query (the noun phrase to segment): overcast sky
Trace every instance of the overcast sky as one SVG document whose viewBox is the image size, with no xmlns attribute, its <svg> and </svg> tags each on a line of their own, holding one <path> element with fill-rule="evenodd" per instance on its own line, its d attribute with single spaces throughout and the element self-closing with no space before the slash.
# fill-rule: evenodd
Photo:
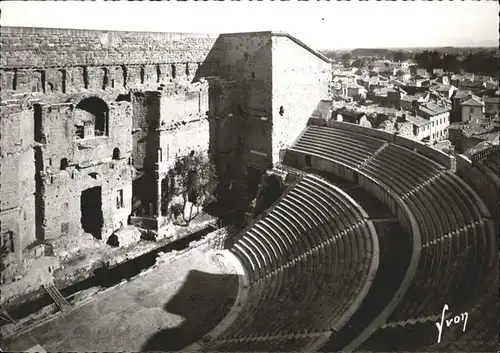
<svg viewBox="0 0 500 353">
<path fill-rule="evenodd" d="M 439 46 L 467 46 L 498 45 L 499 4 L 495 0 L 471 1 L 432 1 L 360 2 L 356 1 L 344 2 L 329 2 L 268 1 L 181 2 L 69 1 L 46 2 L 30 1 L 1 1 L 1 25 L 6 26 L 15 26 L 143 31 L 218 33 L 272 30 L 287 31 L 316 49 Z"/>
</svg>

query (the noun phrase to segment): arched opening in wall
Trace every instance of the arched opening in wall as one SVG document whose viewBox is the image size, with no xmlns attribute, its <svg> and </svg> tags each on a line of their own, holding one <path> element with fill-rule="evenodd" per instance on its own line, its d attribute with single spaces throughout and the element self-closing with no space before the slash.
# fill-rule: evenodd
<svg viewBox="0 0 500 353">
<path fill-rule="evenodd" d="M 88 89 L 89 85 L 89 78 L 88 69 L 87 67 L 83 67 L 83 76 L 84 88 L 87 89 Z"/>
<path fill-rule="evenodd" d="M 140 68 L 140 83 L 143 84 L 145 83 L 145 68 L 146 67 L 142 66 Z"/>
<path fill-rule="evenodd" d="M 54 84 L 49 82 L 48 85 L 49 92 L 54 92 Z"/>
<path fill-rule="evenodd" d="M 175 64 L 171 64 L 171 66 L 172 78 L 175 79 L 176 77 L 176 68 Z"/>
<path fill-rule="evenodd" d="M 185 68 L 185 72 L 186 76 L 189 76 L 190 72 L 189 67 L 189 63 L 186 63 Z"/>
<path fill-rule="evenodd" d="M 79 102 L 74 111 L 75 117 L 75 124 L 77 128 L 77 134 L 80 138 L 84 138 L 96 136 L 107 136 L 109 133 L 109 109 L 106 103 L 101 99 L 97 97 L 89 97 Z"/>
<path fill-rule="evenodd" d="M 60 170 L 66 170 L 68 166 L 68 162 L 67 158 L 62 158 L 60 162 Z"/>
<path fill-rule="evenodd" d="M 120 152 L 119 148 L 114 148 L 113 150 L 112 159 L 115 160 L 119 160 L 120 158 Z"/>
<path fill-rule="evenodd" d="M 102 88 L 103 90 L 107 89 L 107 88 L 109 84 L 109 70 L 106 68 L 102 68 L 103 74 L 103 79 Z"/>
</svg>

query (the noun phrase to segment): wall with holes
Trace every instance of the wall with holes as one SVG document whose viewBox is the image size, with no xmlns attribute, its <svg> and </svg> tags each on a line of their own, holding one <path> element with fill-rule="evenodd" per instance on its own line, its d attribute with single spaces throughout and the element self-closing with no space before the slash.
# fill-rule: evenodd
<svg viewBox="0 0 500 353">
<path fill-rule="evenodd" d="M 0 60 L 0 69 L 2 94 L 17 92 L 70 93 L 85 90 L 121 90 L 139 86 L 149 87 L 171 82 L 191 81 L 200 76 L 200 68 L 217 39 L 217 35 L 142 32 L 127 32 L 56 29 L 2 27 L 0 41 L 3 55 Z"/>
<path fill-rule="evenodd" d="M 131 169 L 129 163 L 132 152 L 132 108 L 130 102 L 125 101 L 115 102 L 106 102 L 93 95 L 84 95 L 71 102 L 59 104 L 34 104 L 35 139 L 42 144 L 38 149 L 37 158 L 37 165 L 41 182 L 39 204 L 44 213 L 44 223 L 38 234 L 41 239 L 52 239 L 62 236 L 79 236 L 83 230 L 81 223 L 81 194 L 83 190 L 94 187 L 100 187 L 103 221 L 102 236 L 108 236 L 122 224 L 126 226 L 131 207 Z M 78 124 L 85 119 L 91 122 L 99 112 L 86 111 L 80 107 L 88 98 L 100 103 L 106 108 L 107 120 L 103 135 L 97 135 L 95 127 L 91 126 L 93 134 L 86 136 L 78 136 Z M 116 206 L 116 196 L 121 198 L 119 207 Z M 95 102 L 91 101 L 91 106 L 96 107 Z M 116 195 L 121 190 L 122 195 Z"/>
<path fill-rule="evenodd" d="M 85 208 L 82 202 L 82 192 L 88 189 L 97 187 L 100 200 L 95 200 L 100 203 L 100 215 L 102 219 L 101 239 L 107 240 L 111 234 L 122 226 L 126 226 L 128 217 L 131 213 L 132 185 L 132 173 L 127 159 L 107 161 L 96 165 L 86 166 L 81 168 L 71 167 L 51 173 L 42 173 L 42 201 L 45 214 L 45 219 L 42 239 L 54 239 L 60 237 L 66 237 L 70 241 L 78 240 L 84 231 L 82 224 L 82 211 L 85 212 Z"/>
<path fill-rule="evenodd" d="M 328 83 L 330 76 L 331 65 L 316 55 L 298 45 L 285 36 L 273 36 L 272 52 L 273 58 L 272 114 L 273 130 L 273 162 L 277 162 L 279 158 L 279 150 L 287 147 L 296 139 L 306 124 L 320 100 L 328 98 Z"/>
<path fill-rule="evenodd" d="M 191 150 L 207 152 L 209 148 L 209 124 L 206 114 L 209 108 L 208 103 L 208 83 L 177 87 L 172 85 L 161 92 L 160 105 L 160 123 L 159 162 L 170 162 L 177 158 L 189 154 Z"/>
<path fill-rule="evenodd" d="M 243 109 L 259 111 L 265 113 L 271 113 L 272 61 L 272 36 L 271 32 L 261 32 L 257 33 L 247 33 L 225 34 L 221 35 L 214 47 L 212 60 L 209 54 L 209 61 L 219 63 L 215 71 L 218 76 L 224 79 L 242 82 L 246 82 L 241 86 L 242 90 L 238 99 L 242 101 Z"/>
<path fill-rule="evenodd" d="M 81 119 L 87 118 L 92 121 L 92 114 L 78 108 L 78 104 L 72 103 L 35 105 L 36 116 L 35 121 L 39 121 L 40 137 L 38 142 L 44 143 L 42 149 L 43 169 L 53 171 L 61 169 L 61 162 L 64 158 L 68 166 L 79 166 L 112 159 L 114 149 L 119 148 L 120 158 L 130 158 L 132 150 L 132 139 L 131 135 L 132 123 L 132 109 L 129 102 L 125 101 L 104 103 L 107 108 L 107 131 L 104 135 L 84 136 L 78 136 L 78 125 Z M 80 100 L 85 101 L 85 97 Z"/>
<path fill-rule="evenodd" d="M 206 113 L 208 109 L 208 83 L 198 83 L 196 84 L 168 84 L 158 91 L 135 92 L 132 99 L 133 119 L 133 164 L 136 169 L 143 169 L 154 170 L 157 163 L 164 163 L 189 153 L 192 149 L 204 151 L 208 151 L 209 131 Z"/>
<path fill-rule="evenodd" d="M 15 254 L 19 259 L 24 248 L 36 240 L 35 223 L 35 202 L 34 197 L 36 189 L 35 182 L 35 168 L 33 147 L 34 137 L 33 108 L 28 104 L 18 103 L 8 105 L 2 104 L 0 111 L 0 236 L 8 237 L 9 232 L 12 232 L 12 239 L 7 240 L 14 243 L 13 248 Z"/>
<path fill-rule="evenodd" d="M 175 82 L 191 82 L 194 78 L 200 64 L 196 63 L 174 63 L 166 65 L 159 64 L 141 65 L 99 66 L 81 66 L 75 67 L 24 69 L 12 69 L 0 68 L 2 96 L 7 97 L 15 93 L 66 94 L 85 91 L 121 92 L 134 88 L 156 88 L 163 84 Z"/>
</svg>

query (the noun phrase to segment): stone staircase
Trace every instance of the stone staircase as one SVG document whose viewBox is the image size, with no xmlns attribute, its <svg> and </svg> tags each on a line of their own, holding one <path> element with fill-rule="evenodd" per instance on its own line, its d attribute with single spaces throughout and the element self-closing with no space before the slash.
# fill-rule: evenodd
<svg viewBox="0 0 500 353">
<path fill-rule="evenodd" d="M 71 310 L 71 306 L 53 283 L 48 283 L 50 284 L 44 284 L 43 286 L 45 290 L 51 297 L 59 309 L 64 312 L 67 312 Z"/>
</svg>

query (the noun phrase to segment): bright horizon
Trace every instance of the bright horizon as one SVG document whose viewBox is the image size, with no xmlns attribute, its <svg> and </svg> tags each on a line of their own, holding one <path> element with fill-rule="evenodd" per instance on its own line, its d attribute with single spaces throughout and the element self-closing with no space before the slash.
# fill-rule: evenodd
<svg viewBox="0 0 500 353">
<path fill-rule="evenodd" d="M 459 47 L 498 46 L 498 15 L 500 7 L 496 1 L 454 1 L 442 2 L 428 1 L 364 2 L 354 1 L 346 2 L 252 1 L 197 2 L 193 1 L 167 2 L 61 1 L 54 2 L 23 1 L 2 1 L 0 5 L 2 26 L 90 29 L 99 30 L 172 32 L 199 33 L 220 33 L 266 31 L 286 31 L 317 50 L 334 49 L 439 47 L 450 46 Z"/>
</svg>

